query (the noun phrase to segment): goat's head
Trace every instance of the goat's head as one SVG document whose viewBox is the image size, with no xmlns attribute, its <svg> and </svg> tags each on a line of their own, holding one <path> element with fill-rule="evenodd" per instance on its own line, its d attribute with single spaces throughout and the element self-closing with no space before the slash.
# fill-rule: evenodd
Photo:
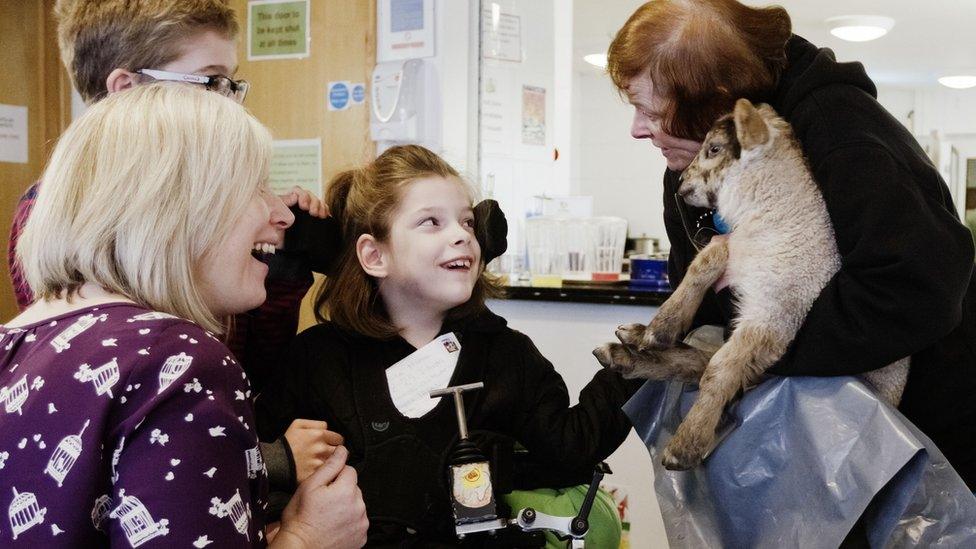
<svg viewBox="0 0 976 549">
<path fill-rule="evenodd" d="M 738 99 L 732 113 L 719 118 L 707 134 L 699 152 L 693 161 L 682 173 L 679 194 L 687 203 L 700 207 L 716 207 L 720 189 L 741 172 L 741 168 L 753 159 L 764 155 L 775 148 L 781 137 L 792 138 L 787 125 L 770 106 L 763 104 L 756 107 L 748 99 Z"/>
</svg>

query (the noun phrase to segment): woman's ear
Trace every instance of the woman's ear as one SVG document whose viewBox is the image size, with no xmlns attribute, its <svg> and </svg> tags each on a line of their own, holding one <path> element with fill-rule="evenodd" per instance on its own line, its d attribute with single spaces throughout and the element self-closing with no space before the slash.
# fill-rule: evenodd
<svg viewBox="0 0 976 549">
<path fill-rule="evenodd" d="M 113 93 L 132 87 L 138 83 L 138 75 L 121 68 L 116 68 L 110 72 L 110 73 L 106 79 L 106 89 L 109 93 Z"/>
<path fill-rule="evenodd" d="M 380 244 L 374 236 L 370 234 L 363 234 L 358 239 L 356 245 L 356 253 L 361 266 L 366 273 L 372 277 L 382 279 L 388 275 L 388 266 L 387 257 Z"/>
</svg>

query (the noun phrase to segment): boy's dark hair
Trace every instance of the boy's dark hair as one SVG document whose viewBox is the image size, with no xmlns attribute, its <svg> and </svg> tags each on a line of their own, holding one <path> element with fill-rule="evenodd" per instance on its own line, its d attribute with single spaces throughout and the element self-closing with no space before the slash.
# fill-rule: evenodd
<svg viewBox="0 0 976 549">
<path fill-rule="evenodd" d="M 105 85 L 108 76 L 116 67 L 131 71 L 164 66 L 182 55 L 181 44 L 188 37 L 199 31 L 210 30 L 226 38 L 235 38 L 239 29 L 234 13 L 225 0 L 58 0 L 55 7 L 55 15 L 58 22 L 58 39 L 62 60 L 75 87 L 86 103 L 96 102 L 107 93 Z"/>
</svg>

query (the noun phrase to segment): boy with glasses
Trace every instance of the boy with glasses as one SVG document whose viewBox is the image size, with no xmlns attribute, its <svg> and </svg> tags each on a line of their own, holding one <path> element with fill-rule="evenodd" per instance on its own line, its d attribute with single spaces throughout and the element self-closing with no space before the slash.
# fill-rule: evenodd
<svg viewBox="0 0 976 549">
<path fill-rule="evenodd" d="M 151 0 L 127 1 L 59 0 L 55 7 L 55 16 L 58 22 L 58 39 L 62 60 L 74 86 L 86 104 L 93 104 L 107 95 L 153 79 L 150 74 L 140 74 L 139 70 L 164 71 L 168 75 L 175 75 L 229 79 L 237 71 L 236 37 L 239 29 L 233 10 L 222 0 Z M 8 262 L 18 307 L 24 310 L 33 300 L 33 296 L 14 257 L 17 242 L 33 206 L 39 182 L 28 187 L 18 202 L 9 239 Z M 244 100 L 242 93 L 234 99 Z"/>
</svg>

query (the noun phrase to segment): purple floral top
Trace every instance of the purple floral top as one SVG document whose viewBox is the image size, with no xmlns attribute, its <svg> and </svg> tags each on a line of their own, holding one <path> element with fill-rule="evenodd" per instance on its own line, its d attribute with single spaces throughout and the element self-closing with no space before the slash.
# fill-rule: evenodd
<svg viewBox="0 0 976 549">
<path fill-rule="evenodd" d="M 267 480 L 255 432 L 249 385 L 242 370 L 223 343 L 194 323 L 130 304 L 118 303 L 86 308 L 20 328 L 0 328 L 0 546 L 51 547 L 237 547 L 264 544 L 262 529 Z"/>
</svg>

